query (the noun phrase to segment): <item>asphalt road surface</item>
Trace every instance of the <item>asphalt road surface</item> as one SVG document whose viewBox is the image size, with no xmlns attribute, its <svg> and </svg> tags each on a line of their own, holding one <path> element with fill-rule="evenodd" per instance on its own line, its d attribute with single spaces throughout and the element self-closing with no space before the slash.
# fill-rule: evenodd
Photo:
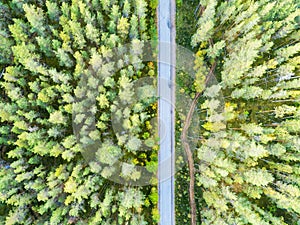
<svg viewBox="0 0 300 225">
<path fill-rule="evenodd" d="M 175 201 L 174 194 L 175 148 L 175 131 L 174 127 L 175 123 L 174 107 L 175 103 L 175 85 L 173 85 L 175 78 L 175 59 L 176 55 L 175 42 L 175 8 L 176 2 L 173 0 L 160 0 L 159 4 L 158 17 L 159 39 L 159 82 L 158 86 L 159 98 L 159 132 L 160 140 L 159 163 L 159 169 L 158 173 L 159 183 L 159 201 L 160 221 L 160 225 L 175 225 Z"/>
</svg>

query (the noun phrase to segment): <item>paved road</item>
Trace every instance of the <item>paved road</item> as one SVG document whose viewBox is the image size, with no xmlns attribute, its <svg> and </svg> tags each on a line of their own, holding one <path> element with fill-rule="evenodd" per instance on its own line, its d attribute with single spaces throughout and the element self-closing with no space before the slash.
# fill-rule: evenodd
<svg viewBox="0 0 300 225">
<path fill-rule="evenodd" d="M 173 85 L 175 78 L 175 71 L 174 67 L 175 63 L 175 0 L 160 0 L 158 13 L 159 43 L 159 83 L 158 87 L 159 95 L 159 119 L 160 117 L 159 126 L 160 143 L 159 162 L 159 199 L 160 221 L 160 225 L 175 225 L 175 202 L 174 193 L 175 149 L 175 131 L 174 127 L 175 121 L 174 109 L 175 97 L 175 86 Z"/>
</svg>

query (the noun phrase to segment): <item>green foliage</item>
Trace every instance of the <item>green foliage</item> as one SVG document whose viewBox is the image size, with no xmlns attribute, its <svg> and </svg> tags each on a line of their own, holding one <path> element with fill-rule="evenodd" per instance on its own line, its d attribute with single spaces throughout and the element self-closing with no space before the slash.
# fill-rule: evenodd
<svg viewBox="0 0 300 225">
<path fill-rule="evenodd" d="M 61 1 L 48 0 L 44 1 L 1 1 L 0 6 L 0 90 L 0 146 L 1 154 L 0 177 L 0 222 L 6 224 L 136 224 L 155 224 L 157 220 L 156 201 L 148 202 L 152 186 L 139 187 L 117 184 L 107 179 L 114 171 L 113 165 L 118 161 L 124 161 L 119 175 L 125 180 L 136 181 L 142 176 L 135 165 L 148 167 L 150 173 L 155 175 L 157 167 L 157 148 L 155 135 L 150 124 L 151 119 L 155 116 L 155 98 L 135 98 L 140 91 L 133 88 L 136 79 L 156 70 L 141 61 L 141 47 L 144 41 L 156 37 L 155 23 L 148 15 L 155 15 L 155 2 L 143 0 L 135 1 L 93 1 Z M 115 48 L 126 44 L 134 46 L 132 57 L 126 63 L 121 61 L 114 62 Z M 93 156 L 96 161 L 87 162 L 81 153 L 85 151 L 83 143 L 89 143 L 99 142 L 99 147 Z M 120 114 L 121 123 L 126 129 L 126 135 L 119 135 L 118 130 L 114 131 L 112 121 L 115 112 Z M 72 120 L 76 126 L 82 126 L 80 131 L 83 138 L 79 141 L 73 130 Z M 149 152 L 139 151 L 146 139 Z M 88 130 L 92 125 L 96 125 L 93 131 Z M 146 92 L 152 84 L 141 91 Z M 89 112 L 93 114 L 93 120 L 89 116 Z M 81 80 L 88 81 L 82 85 Z"/>
<path fill-rule="evenodd" d="M 204 92 L 198 104 L 201 129 L 192 137 L 200 139 L 196 146 L 194 157 L 196 174 L 196 191 L 199 221 L 203 224 L 294 224 L 299 223 L 299 140 L 299 53 L 299 24 L 300 8 L 299 1 L 292 0 L 284 1 L 263 0 L 259 1 L 225 1 L 208 0 L 199 2 L 195 15 L 199 22 L 193 24 L 197 28 L 192 37 L 190 45 L 196 48 L 194 88 L 196 92 Z M 188 208 L 188 192 L 183 192 L 184 181 L 188 183 L 188 174 L 183 171 L 178 176 L 177 191 L 178 201 L 181 205 L 177 207 L 178 219 L 179 224 L 188 224 L 187 218 L 189 209 L 184 212 L 183 208 Z M 205 89 L 205 80 L 212 69 L 219 85 L 209 83 Z M 186 25 L 178 24 L 179 30 Z M 190 10 L 182 13 L 192 13 Z"/>
</svg>

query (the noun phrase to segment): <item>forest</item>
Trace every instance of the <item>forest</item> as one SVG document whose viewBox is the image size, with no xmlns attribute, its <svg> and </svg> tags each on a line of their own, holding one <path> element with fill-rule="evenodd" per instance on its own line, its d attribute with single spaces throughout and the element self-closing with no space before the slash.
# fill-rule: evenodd
<svg viewBox="0 0 300 225">
<path fill-rule="evenodd" d="M 159 0 L 0 0 L 0 224 L 51 225 L 70 224 L 87 225 L 145 225 L 158 224 L 160 219 L 158 185 L 158 155 L 160 151 L 158 129 L 158 98 L 157 94 L 158 72 L 158 40 L 160 32 L 157 25 Z M 300 3 L 296 0 L 176 0 L 176 45 L 177 49 L 176 82 L 176 130 L 175 219 L 177 225 L 300 225 Z M 194 59 L 185 64 L 186 53 Z"/>
</svg>

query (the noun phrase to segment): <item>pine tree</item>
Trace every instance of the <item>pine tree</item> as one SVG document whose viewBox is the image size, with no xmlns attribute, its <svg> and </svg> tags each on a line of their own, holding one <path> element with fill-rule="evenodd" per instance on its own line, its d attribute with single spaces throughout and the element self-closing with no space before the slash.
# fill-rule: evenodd
<svg viewBox="0 0 300 225">
<path fill-rule="evenodd" d="M 201 194 L 202 200 L 198 205 L 198 217 L 191 215 L 195 219 L 201 217 L 201 224 L 299 224 L 299 199 L 298 195 L 300 191 L 299 180 L 299 81 L 299 20 L 300 16 L 299 1 L 290 0 L 286 1 L 226 1 L 208 0 L 199 2 L 197 29 L 191 40 L 192 46 L 197 49 L 195 64 L 196 73 L 194 83 L 196 94 L 201 94 L 197 106 L 201 110 L 200 115 L 202 126 L 198 134 L 200 140 L 194 155 L 194 168 L 195 190 L 197 197 Z M 211 72 L 217 78 L 219 85 L 208 83 Z"/>
<path fill-rule="evenodd" d="M 151 185 L 143 187 L 135 187 L 127 184 L 141 180 L 140 172 L 135 168 L 142 166 L 147 168 L 154 177 L 157 165 L 157 147 L 156 142 L 149 144 L 150 140 L 155 140 L 154 133 L 147 124 L 155 115 L 152 105 L 157 99 L 146 100 L 139 99 L 132 104 L 131 98 L 136 95 L 137 90 L 130 90 L 137 78 L 147 74 L 151 68 L 145 63 L 141 62 L 141 55 L 133 55 L 138 63 L 115 61 L 113 54 L 124 54 L 117 51 L 119 47 L 145 41 L 151 36 L 155 39 L 156 33 L 150 33 L 148 27 L 155 27 L 155 23 L 146 16 L 146 12 L 155 13 L 149 1 L 119 1 L 113 0 L 93 1 L 63 1 L 47 0 L 45 1 L 5 1 L 0 3 L 1 16 L 0 21 L 0 147 L 1 152 L 0 179 L 0 221 L 7 224 L 155 224 L 157 220 L 157 213 L 152 217 L 152 211 L 156 210 L 157 201 L 152 197 L 157 191 L 154 178 Z M 120 110 L 120 119 L 123 124 L 129 124 L 123 137 L 113 130 L 112 117 L 116 117 L 117 109 Z M 91 161 L 84 154 L 84 146 L 89 147 L 95 142 L 99 143 Z M 110 177 L 118 174 L 127 185 L 115 184 Z M 151 151 L 143 152 L 139 149 L 146 140 Z M 119 167 L 115 166 L 117 160 L 123 162 Z M 72 125 L 80 129 L 74 133 Z M 139 115 L 143 115 L 142 124 Z"/>
</svg>

